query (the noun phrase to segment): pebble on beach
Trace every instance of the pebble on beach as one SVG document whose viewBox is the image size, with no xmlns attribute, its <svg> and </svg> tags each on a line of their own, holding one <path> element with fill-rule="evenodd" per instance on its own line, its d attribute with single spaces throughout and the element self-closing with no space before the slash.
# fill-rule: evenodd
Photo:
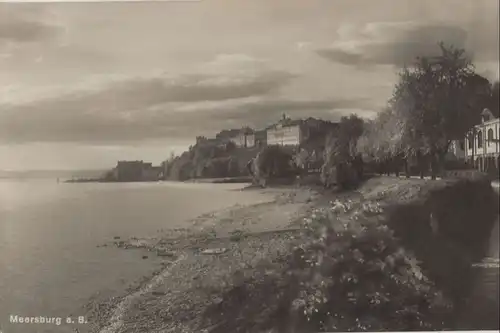
<svg viewBox="0 0 500 333">
<path fill-rule="evenodd" d="M 175 253 L 174 252 L 163 249 L 157 249 L 156 252 L 157 256 L 164 257 L 174 257 L 175 255 Z"/>
<path fill-rule="evenodd" d="M 206 249 L 200 252 L 203 254 L 220 254 L 224 253 L 228 251 L 228 249 L 224 248 L 217 248 L 213 249 Z"/>
</svg>

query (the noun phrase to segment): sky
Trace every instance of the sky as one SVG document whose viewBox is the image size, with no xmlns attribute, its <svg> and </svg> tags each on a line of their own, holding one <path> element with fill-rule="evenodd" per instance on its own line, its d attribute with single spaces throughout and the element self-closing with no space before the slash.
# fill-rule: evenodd
<svg viewBox="0 0 500 333">
<path fill-rule="evenodd" d="M 284 112 L 293 119 L 312 116 L 332 120 L 354 113 L 364 117 L 373 117 L 385 106 L 397 79 L 398 70 L 417 56 L 435 54 L 439 41 L 465 48 L 472 58 L 478 73 L 492 80 L 498 79 L 499 61 L 498 0 L 356 0 L 225 0 L 134 2 L 0 3 L 0 170 L 43 169 L 95 169 L 113 167 L 118 159 L 140 159 L 157 163 L 168 158 L 171 152 L 180 153 L 193 143 L 197 135 L 214 136 L 219 130 L 246 126 L 260 128 L 279 119 Z"/>
</svg>

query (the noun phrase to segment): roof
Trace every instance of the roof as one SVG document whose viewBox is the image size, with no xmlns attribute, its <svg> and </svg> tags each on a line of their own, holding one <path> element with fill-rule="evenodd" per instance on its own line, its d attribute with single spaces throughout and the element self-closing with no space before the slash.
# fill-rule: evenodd
<svg viewBox="0 0 500 333">
<path fill-rule="evenodd" d="M 141 160 L 128 161 L 122 160 L 123 161 L 119 161 L 116 163 L 121 165 L 125 164 L 141 164 L 145 163 Z"/>
<path fill-rule="evenodd" d="M 309 117 L 305 119 L 288 119 L 290 118 L 280 120 L 280 121 L 267 127 L 266 130 L 273 129 L 277 128 L 280 124 L 282 126 L 281 127 L 304 126 L 312 125 L 315 126 L 322 126 L 335 127 L 339 126 L 339 123 L 335 122 L 328 121 L 321 119 L 310 117 Z"/>
<path fill-rule="evenodd" d="M 288 119 L 283 119 L 274 124 L 271 125 L 265 128 L 265 130 L 274 129 L 278 128 L 278 126 L 285 127 L 299 126 L 305 121 L 301 119 L 294 119 L 294 120 L 287 118 Z"/>
<path fill-rule="evenodd" d="M 493 113 L 487 108 L 485 108 L 481 113 L 481 115 L 488 115 L 493 117 Z"/>
<path fill-rule="evenodd" d="M 231 129 L 227 130 L 223 130 L 216 134 L 216 138 L 227 138 L 236 136 L 240 133 L 241 129 Z"/>
<path fill-rule="evenodd" d="M 233 138 L 239 135 L 244 134 L 253 134 L 254 132 L 255 131 L 251 128 L 247 126 L 239 129 L 235 129 L 223 130 L 217 134 L 216 133 L 216 138 L 225 138 L 225 139 L 229 138 Z"/>
</svg>

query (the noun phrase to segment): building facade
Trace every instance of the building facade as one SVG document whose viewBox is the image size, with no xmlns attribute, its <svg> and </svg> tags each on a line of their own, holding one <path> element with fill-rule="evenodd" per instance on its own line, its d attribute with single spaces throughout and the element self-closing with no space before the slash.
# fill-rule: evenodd
<svg viewBox="0 0 500 333">
<path fill-rule="evenodd" d="M 313 118 L 292 120 L 283 115 L 283 118 L 277 123 L 267 128 L 267 144 L 272 145 L 281 145 L 300 146 L 309 144 L 316 147 L 324 145 L 327 134 L 337 128 L 339 124 Z"/>
<path fill-rule="evenodd" d="M 150 163 L 146 163 L 142 161 L 118 161 L 117 165 L 112 171 L 113 178 L 117 181 L 129 182 L 140 181 L 155 181 L 160 179 L 164 170 L 161 166 L 155 167 Z"/>
<path fill-rule="evenodd" d="M 279 121 L 272 125 L 266 128 L 267 145 L 297 146 L 300 145 L 301 140 L 302 136 L 302 132 L 301 128 L 302 120 L 293 120 L 289 118 L 283 113 L 283 117 Z"/>
<path fill-rule="evenodd" d="M 300 123 L 296 122 L 284 123 L 286 124 L 279 123 L 267 129 L 267 144 L 270 145 L 300 145 L 302 134 Z"/>
<path fill-rule="evenodd" d="M 253 148 L 255 145 L 255 134 L 253 131 L 250 133 L 246 133 L 245 136 L 245 147 L 249 148 Z"/>
<path fill-rule="evenodd" d="M 476 168 L 481 171 L 489 173 L 498 173 L 500 161 L 499 162 L 500 148 L 499 136 L 500 128 L 500 118 L 495 118 L 491 112 L 486 108 L 482 113 L 482 120 L 481 124 L 474 126 L 465 138 L 465 159 Z"/>
<path fill-rule="evenodd" d="M 255 143 L 255 135 L 253 130 L 244 128 L 234 135 L 230 137 L 229 136 L 229 141 L 233 142 L 236 146 L 236 147 L 243 148 L 250 148 L 254 147 Z"/>
<path fill-rule="evenodd" d="M 232 142 L 236 147 L 243 148 L 250 148 L 255 146 L 255 136 L 254 132 L 251 128 L 246 127 L 239 129 L 224 130 L 217 134 L 215 139 L 221 142 Z"/>
<path fill-rule="evenodd" d="M 142 179 L 143 161 L 118 161 L 117 165 L 115 169 L 116 181 L 139 181 Z"/>
<path fill-rule="evenodd" d="M 146 181 L 156 181 L 162 178 L 163 174 L 163 170 L 162 167 L 156 167 L 151 165 L 153 164 L 149 163 L 145 163 L 143 166 L 141 180 Z"/>
</svg>

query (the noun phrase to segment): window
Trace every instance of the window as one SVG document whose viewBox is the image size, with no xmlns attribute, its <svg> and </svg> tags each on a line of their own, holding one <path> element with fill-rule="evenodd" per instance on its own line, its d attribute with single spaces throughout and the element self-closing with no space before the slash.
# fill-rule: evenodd
<svg viewBox="0 0 500 333">
<path fill-rule="evenodd" d="M 468 139 L 468 149 L 471 150 L 473 149 L 473 140 L 474 142 L 473 135 L 471 134 L 469 134 Z"/>
<path fill-rule="evenodd" d="M 482 142 L 483 138 L 482 135 L 482 131 L 478 131 L 477 136 L 477 146 L 478 148 L 482 148 L 483 144 Z"/>
<path fill-rule="evenodd" d="M 494 139 L 494 136 L 493 129 L 490 128 L 487 133 L 487 134 L 488 145 L 492 145 L 491 144 Z"/>
<path fill-rule="evenodd" d="M 460 150 L 464 151 L 463 150 L 465 149 L 465 145 L 464 140 L 460 140 L 459 143 Z"/>
</svg>

